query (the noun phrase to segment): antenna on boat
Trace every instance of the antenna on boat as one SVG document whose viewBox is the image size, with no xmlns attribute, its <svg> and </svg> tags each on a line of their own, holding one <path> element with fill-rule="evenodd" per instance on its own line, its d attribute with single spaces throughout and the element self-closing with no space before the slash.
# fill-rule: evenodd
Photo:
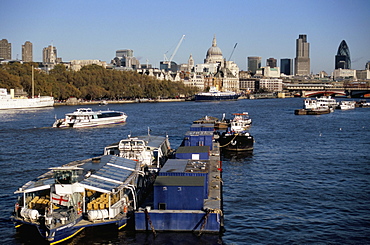
<svg viewBox="0 0 370 245">
<path fill-rule="evenodd" d="M 32 98 L 34 98 L 34 67 L 32 64 Z"/>
</svg>

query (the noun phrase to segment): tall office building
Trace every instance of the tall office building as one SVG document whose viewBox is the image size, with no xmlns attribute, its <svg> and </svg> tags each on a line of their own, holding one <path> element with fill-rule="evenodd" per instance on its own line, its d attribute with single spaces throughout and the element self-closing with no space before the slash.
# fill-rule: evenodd
<svg viewBox="0 0 370 245">
<path fill-rule="evenodd" d="M 7 39 L 4 39 L 0 40 L 0 59 L 11 60 L 11 44 L 10 42 L 9 44 Z"/>
<path fill-rule="evenodd" d="M 309 44 L 307 41 L 307 35 L 299 35 L 299 37 L 296 41 L 296 49 L 295 68 L 295 75 L 309 75 L 310 73 L 310 67 L 309 48 Z"/>
<path fill-rule="evenodd" d="M 127 57 L 134 57 L 133 52 L 134 54 L 133 50 L 129 49 L 125 49 L 123 50 L 117 50 L 116 53 L 116 57 L 122 58 Z"/>
<path fill-rule="evenodd" d="M 257 69 L 261 68 L 261 61 L 262 57 L 248 57 L 248 71 L 249 71 L 254 74 L 256 73 Z"/>
<path fill-rule="evenodd" d="M 47 63 L 54 64 L 57 62 L 57 50 L 55 46 L 51 45 L 48 45 L 50 46 L 44 48 L 43 51 L 43 63 Z"/>
<path fill-rule="evenodd" d="M 351 69 L 351 65 L 350 54 L 348 46 L 345 41 L 343 39 L 339 46 L 337 54 L 335 57 L 335 69 L 341 69 L 339 68 L 346 69 Z"/>
<path fill-rule="evenodd" d="M 277 60 L 274 58 L 268 58 L 266 62 L 266 66 L 269 66 L 271 68 L 275 68 L 277 65 Z"/>
<path fill-rule="evenodd" d="M 33 44 L 31 42 L 27 41 L 26 41 L 24 45 L 22 45 L 22 60 L 25 62 L 32 62 L 33 60 Z"/>
<path fill-rule="evenodd" d="M 288 58 L 283 58 L 285 59 L 280 59 L 280 65 L 281 73 L 285 74 L 286 75 L 293 75 L 293 60 Z"/>
</svg>

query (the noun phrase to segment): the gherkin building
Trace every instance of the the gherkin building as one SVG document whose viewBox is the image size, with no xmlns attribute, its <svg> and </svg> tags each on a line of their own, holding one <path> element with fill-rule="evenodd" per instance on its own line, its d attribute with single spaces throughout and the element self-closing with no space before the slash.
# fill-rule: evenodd
<svg viewBox="0 0 370 245">
<path fill-rule="evenodd" d="M 335 69 L 341 69 L 339 68 L 346 69 L 351 69 L 351 65 L 350 54 L 348 46 L 344 39 L 342 41 L 338 49 L 337 55 L 335 57 Z"/>
</svg>

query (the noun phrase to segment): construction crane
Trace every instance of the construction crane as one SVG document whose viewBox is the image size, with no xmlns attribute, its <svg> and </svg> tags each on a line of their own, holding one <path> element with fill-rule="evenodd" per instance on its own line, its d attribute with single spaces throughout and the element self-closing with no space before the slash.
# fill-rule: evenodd
<svg viewBox="0 0 370 245">
<path fill-rule="evenodd" d="M 168 62 L 168 68 L 172 67 L 171 66 L 171 63 L 180 46 L 182 42 L 185 37 L 185 35 L 182 35 L 182 36 L 173 53 L 168 61 L 167 62 L 167 58 L 165 53 L 164 56 L 166 64 Z"/>
<path fill-rule="evenodd" d="M 234 46 L 234 47 L 228 61 L 230 61 L 233 54 L 237 45 L 237 42 Z"/>
</svg>

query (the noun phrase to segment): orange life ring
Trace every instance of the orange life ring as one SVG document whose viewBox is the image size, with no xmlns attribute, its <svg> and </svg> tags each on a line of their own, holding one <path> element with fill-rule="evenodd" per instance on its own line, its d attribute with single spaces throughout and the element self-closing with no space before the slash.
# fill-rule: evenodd
<svg viewBox="0 0 370 245">
<path fill-rule="evenodd" d="M 78 202 L 77 210 L 77 214 L 81 215 L 80 214 L 82 213 L 82 206 L 81 202 Z"/>
</svg>

